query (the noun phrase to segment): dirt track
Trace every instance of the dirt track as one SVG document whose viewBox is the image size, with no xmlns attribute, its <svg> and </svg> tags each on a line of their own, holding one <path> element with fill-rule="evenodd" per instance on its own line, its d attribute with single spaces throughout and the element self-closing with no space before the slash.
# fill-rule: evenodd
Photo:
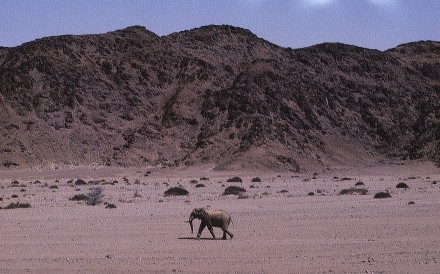
<svg viewBox="0 0 440 274">
<path fill-rule="evenodd" d="M 0 207 L 16 201 L 10 196 L 17 193 L 20 201 L 30 203 L 33 208 L 0 210 L 1 232 L 0 273 L 22 273 L 26 272 L 49 273 L 223 273 L 433 273 L 439 270 L 440 218 L 440 181 L 440 173 L 432 164 L 417 164 L 405 166 L 389 166 L 366 170 L 346 170 L 315 176 L 308 174 L 261 174 L 262 183 L 250 183 L 255 174 L 241 174 L 243 184 L 225 182 L 237 173 L 204 173 L 191 177 L 194 172 L 168 173 L 153 173 L 149 178 L 130 171 L 127 176 L 129 183 L 125 183 L 113 173 L 103 172 L 120 182 L 114 185 L 101 185 L 105 193 L 104 201 L 116 204 L 117 209 L 105 209 L 103 205 L 91 206 L 68 200 L 74 194 L 87 193 L 90 186 L 73 186 L 66 181 L 79 174 L 67 173 L 63 179 L 61 173 L 47 172 L 43 181 L 36 173 L 22 174 L 22 179 L 11 173 L 3 173 L 1 180 Z M 184 223 L 192 209 L 200 206 L 223 209 L 231 213 L 234 223 L 230 230 L 235 234 L 234 240 L 214 241 L 206 229 L 200 241 L 194 240 L 188 224 Z M 240 185 L 246 188 L 249 199 L 239 199 L 235 196 L 221 196 L 223 185 Z M 188 197 L 162 197 L 168 186 L 174 186 L 179 183 L 191 192 Z M 340 190 L 351 187 L 360 180 L 369 191 L 368 195 L 338 195 Z M 198 179 L 203 175 L 208 177 L 203 188 L 195 188 L 190 179 Z M 373 199 L 374 193 L 387 190 L 393 195 L 388 199 Z M 398 182 L 405 182 L 411 187 L 407 190 L 394 188 Z M 10 181 L 16 178 L 23 187 L 10 187 Z M 101 174 L 91 172 L 88 176 L 103 178 Z M 27 183 L 38 179 L 42 180 L 41 184 Z M 215 229 L 216 234 L 221 237 L 221 230 Z M 142 197 L 133 197 L 136 190 Z M 61 181 L 55 184 L 54 175 Z M 133 184 L 137 177 L 141 183 Z M 315 196 L 308 196 L 308 192 L 314 192 Z M 50 189 L 51 184 L 59 187 Z"/>
</svg>

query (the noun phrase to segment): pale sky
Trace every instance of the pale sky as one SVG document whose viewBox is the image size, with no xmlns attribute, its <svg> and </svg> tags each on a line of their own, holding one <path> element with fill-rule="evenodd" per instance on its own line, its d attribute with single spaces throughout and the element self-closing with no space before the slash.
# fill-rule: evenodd
<svg viewBox="0 0 440 274">
<path fill-rule="evenodd" d="M 212 24 L 226 24 L 248 29 L 260 37 L 283 47 L 300 48 L 324 42 L 338 42 L 382 50 L 388 49 L 403 43 L 422 40 L 433 40 L 440 41 L 440 0 L 226 0 L 14 0 L 0 0 L 0 46 L 13 47 L 42 37 L 69 34 L 94 34 L 112 31 L 134 25 L 140 25 L 159 35 L 163 35 Z"/>
</svg>

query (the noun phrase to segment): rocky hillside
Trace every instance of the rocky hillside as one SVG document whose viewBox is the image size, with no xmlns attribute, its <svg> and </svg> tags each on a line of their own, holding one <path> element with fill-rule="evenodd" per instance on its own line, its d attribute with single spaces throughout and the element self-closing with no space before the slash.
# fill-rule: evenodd
<svg viewBox="0 0 440 274">
<path fill-rule="evenodd" d="M 431 41 L 406 44 L 384 52 L 340 44 L 323 44 L 301 49 L 282 48 L 257 37 L 250 31 L 230 26 L 208 26 L 160 37 L 142 27 L 136 26 L 104 34 L 94 35 L 49 37 L 11 48 L 0 48 L 0 164 L 5 168 L 22 168 L 32 166 L 88 164 L 134 166 L 185 166 L 212 164 L 219 169 L 258 168 L 295 171 L 312 167 L 322 168 L 354 163 L 363 164 L 382 156 L 395 158 L 440 160 L 440 43 Z"/>
</svg>

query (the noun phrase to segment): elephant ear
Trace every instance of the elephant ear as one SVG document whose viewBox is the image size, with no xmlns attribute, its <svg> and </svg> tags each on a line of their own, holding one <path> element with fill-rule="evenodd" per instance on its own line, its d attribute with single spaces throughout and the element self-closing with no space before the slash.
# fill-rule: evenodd
<svg viewBox="0 0 440 274">
<path fill-rule="evenodd" d="M 211 228 L 212 227 L 211 220 L 211 219 L 208 213 L 205 209 L 202 208 L 200 212 L 206 222 L 208 226 L 208 228 Z"/>
</svg>

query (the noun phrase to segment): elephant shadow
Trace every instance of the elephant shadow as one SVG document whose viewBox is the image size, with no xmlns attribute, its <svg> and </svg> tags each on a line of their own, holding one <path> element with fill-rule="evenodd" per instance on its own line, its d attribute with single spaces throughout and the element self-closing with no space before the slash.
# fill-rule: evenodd
<svg viewBox="0 0 440 274">
<path fill-rule="evenodd" d="M 179 237 L 176 239 L 181 240 L 198 240 L 194 237 Z M 201 236 L 200 240 L 219 240 L 217 239 L 211 238 L 205 237 L 207 238 L 202 238 Z"/>
</svg>

